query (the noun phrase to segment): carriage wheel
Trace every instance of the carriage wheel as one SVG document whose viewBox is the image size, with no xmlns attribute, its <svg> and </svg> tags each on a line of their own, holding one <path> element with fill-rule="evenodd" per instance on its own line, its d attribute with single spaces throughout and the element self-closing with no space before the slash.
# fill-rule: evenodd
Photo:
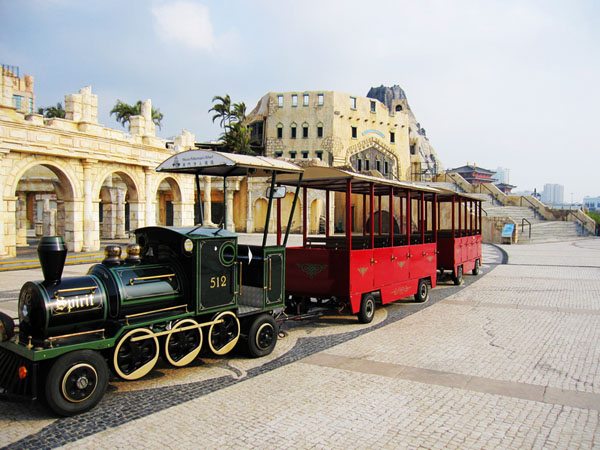
<svg viewBox="0 0 600 450">
<path fill-rule="evenodd" d="M 100 354 L 92 350 L 81 350 L 65 354 L 58 358 L 50 370 L 45 382 L 46 399 L 51 409 L 58 414 L 64 416 L 69 416 L 87 411 L 96 405 L 104 395 L 108 384 L 108 368 L 105 360 Z"/>
<path fill-rule="evenodd" d="M 480 263 L 478 258 L 475 262 L 475 265 L 472 271 L 472 273 L 474 276 L 479 275 L 480 271 Z"/>
<path fill-rule="evenodd" d="M 461 265 L 457 267 L 456 272 L 456 276 L 453 277 L 453 281 L 455 285 L 461 285 L 463 281 L 463 266 Z"/>
<path fill-rule="evenodd" d="M 201 349 L 203 340 L 201 330 L 197 327 L 198 323 L 192 319 L 185 319 L 176 323 L 171 332 L 166 339 L 164 349 L 166 358 L 172 366 L 182 367 L 192 362 L 198 355 Z M 179 331 L 176 331 L 180 328 L 193 327 L 194 325 L 196 328 Z"/>
<path fill-rule="evenodd" d="M 151 371 L 158 359 L 159 353 L 159 347 L 158 340 L 154 334 L 149 329 L 143 328 L 139 328 L 130 331 L 120 340 L 115 349 L 113 359 L 113 367 L 117 375 L 126 380 L 135 380 L 141 378 Z M 133 341 L 133 339 L 143 337 L 143 339 Z"/>
<path fill-rule="evenodd" d="M 369 293 L 362 296 L 360 311 L 357 314 L 358 318 L 361 323 L 369 323 L 373 320 L 375 313 L 376 308 L 375 303 L 375 299 L 373 294 Z"/>
<path fill-rule="evenodd" d="M 238 319 L 234 313 L 230 311 L 224 311 L 217 315 L 214 320 L 223 322 L 209 326 L 208 341 L 210 349 L 217 355 L 224 355 L 234 348 L 240 336 L 240 324 Z"/>
<path fill-rule="evenodd" d="M 419 303 L 423 303 L 427 301 L 429 297 L 429 285 L 426 280 L 422 279 L 420 280 L 419 281 L 417 291 L 414 296 L 415 301 Z"/>
<path fill-rule="evenodd" d="M 248 335 L 248 350 L 251 357 L 261 357 L 270 354 L 276 346 L 278 333 L 278 327 L 273 317 L 267 314 L 258 315 L 250 327 Z"/>
</svg>

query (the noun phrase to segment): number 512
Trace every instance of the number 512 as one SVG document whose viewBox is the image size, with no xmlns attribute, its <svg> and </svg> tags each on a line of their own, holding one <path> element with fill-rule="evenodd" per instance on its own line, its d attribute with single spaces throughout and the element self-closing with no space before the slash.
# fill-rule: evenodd
<svg viewBox="0 0 600 450">
<path fill-rule="evenodd" d="M 216 288 L 225 287 L 227 286 L 227 277 L 225 275 L 218 277 L 220 276 L 212 277 L 210 279 L 210 288 L 212 289 Z"/>
</svg>

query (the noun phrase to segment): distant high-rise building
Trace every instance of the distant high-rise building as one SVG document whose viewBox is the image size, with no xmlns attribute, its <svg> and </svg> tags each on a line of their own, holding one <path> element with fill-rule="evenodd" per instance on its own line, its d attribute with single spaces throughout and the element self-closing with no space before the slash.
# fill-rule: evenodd
<svg viewBox="0 0 600 450">
<path fill-rule="evenodd" d="M 554 205 L 559 205 L 564 203 L 564 186 L 559 184 L 545 184 L 541 196 L 541 201 L 547 204 Z"/>
<path fill-rule="evenodd" d="M 510 169 L 501 167 L 498 167 L 494 176 L 497 180 L 497 184 L 498 183 L 510 184 L 509 176 L 510 172 Z"/>
</svg>

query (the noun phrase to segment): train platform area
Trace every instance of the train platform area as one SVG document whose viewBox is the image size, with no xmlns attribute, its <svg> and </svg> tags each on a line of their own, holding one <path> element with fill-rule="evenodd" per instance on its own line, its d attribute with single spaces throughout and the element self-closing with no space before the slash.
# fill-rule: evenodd
<svg viewBox="0 0 600 450">
<path fill-rule="evenodd" d="M 600 448 L 600 238 L 529 245 L 484 246 L 482 272 L 479 276 L 466 275 L 462 287 L 442 279 L 425 305 L 403 300 L 377 309 L 373 323 L 362 325 L 352 316 L 327 316 L 314 321 L 286 322 L 274 353 L 262 359 L 249 359 L 237 352 L 223 357 L 203 355 L 190 366 L 175 370 L 164 363 L 141 380 L 128 382 L 112 379 L 106 396 L 95 409 L 74 418 L 57 418 L 40 404 L 0 401 L 0 447 L 13 448 L 253 448 L 428 448 L 484 449 L 499 448 Z M 0 310 L 16 310 L 16 297 L 23 278 L 40 279 L 40 269 L 0 273 Z M 67 266 L 65 276 L 85 272 L 86 265 Z"/>
</svg>

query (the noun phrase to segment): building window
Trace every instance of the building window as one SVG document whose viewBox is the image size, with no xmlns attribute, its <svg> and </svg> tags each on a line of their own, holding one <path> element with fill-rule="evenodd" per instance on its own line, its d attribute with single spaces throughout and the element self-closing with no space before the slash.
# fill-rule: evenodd
<svg viewBox="0 0 600 450">
<path fill-rule="evenodd" d="M 277 125 L 277 137 L 278 139 L 282 139 L 283 137 L 283 123 L 282 125 L 281 123 Z"/>
<path fill-rule="evenodd" d="M 395 143 L 395 132 L 390 132 L 390 141 L 391 143 Z"/>
<path fill-rule="evenodd" d="M 389 171 L 389 164 L 386 160 L 384 163 L 384 175 L 388 175 Z"/>
<path fill-rule="evenodd" d="M 283 95 L 278 95 L 278 107 L 283 107 Z"/>
<path fill-rule="evenodd" d="M 303 106 L 308 106 L 309 104 L 309 94 L 304 94 L 303 97 Z"/>
<path fill-rule="evenodd" d="M 352 138 L 355 139 L 357 138 L 357 127 L 353 126 L 351 128 Z"/>
<path fill-rule="evenodd" d="M 295 107 L 297 106 L 298 98 L 297 94 L 292 94 L 292 106 Z"/>
<path fill-rule="evenodd" d="M 275 154 L 276 157 L 282 157 L 283 155 L 283 151 L 276 151 Z"/>
<path fill-rule="evenodd" d="M 381 162 L 382 161 L 378 160 L 376 162 L 376 170 L 380 172 L 381 172 Z"/>
<path fill-rule="evenodd" d="M 371 101 L 370 104 L 371 112 L 374 113 L 376 112 L 376 103 L 375 101 Z"/>
<path fill-rule="evenodd" d="M 318 106 L 322 106 L 324 103 L 324 95 L 322 94 L 318 94 L 318 103 L 317 101 Z"/>
<path fill-rule="evenodd" d="M 365 169 L 365 171 L 369 171 L 370 169 L 370 163 L 369 159 L 365 159 L 365 165 L 364 163 Z"/>
<path fill-rule="evenodd" d="M 402 109 L 402 105 L 397 105 L 395 109 L 396 112 L 398 112 L 402 111 L 403 107 Z"/>
<path fill-rule="evenodd" d="M 289 152 L 290 156 L 291 159 L 295 159 L 296 155 L 297 152 L 295 151 L 291 151 Z"/>
<path fill-rule="evenodd" d="M 323 152 L 322 150 L 318 150 L 314 152 L 316 153 L 318 159 L 321 160 L 323 160 Z"/>
<path fill-rule="evenodd" d="M 308 124 L 303 124 L 302 135 L 303 138 L 308 138 L 309 136 L 309 128 Z"/>
<path fill-rule="evenodd" d="M 317 138 L 322 138 L 323 136 L 323 126 L 324 125 L 320 124 L 318 125 L 317 126 Z"/>
<path fill-rule="evenodd" d="M 28 113 L 33 113 L 33 98 L 29 97 L 28 100 Z"/>
<path fill-rule="evenodd" d="M 361 159 L 357 159 L 357 171 L 360 172 L 362 171 L 362 161 Z"/>
<path fill-rule="evenodd" d="M 291 139 L 296 139 L 297 135 L 296 134 L 296 124 L 292 124 L 291 127 Z"/>
<path fill-rule="evenodd" d="M 351 109 L 356 110 L 356 97 L 350 97 L 350 105 Z"/>
<path fill-rule="evenodd" d="M 309 151 L 307 150 L 303 150 L 302 153 L 302 158 L 304 159 L 308 159 L 309 155 Z"/>
<path fill-rule="evenodd" d="M 19 110 L 21 109 L 22 103 L 22 102 L 24 98 L 23 96 L 15 95 L 13 95 L 13 106 Z"/>
<path fill-rule="evenodd" d="M 411 144 L 410 147 L 410 153 L 411 155 L 415 155 L 416 153 L 416 146 L 415 144 Z"/>
</svg>

